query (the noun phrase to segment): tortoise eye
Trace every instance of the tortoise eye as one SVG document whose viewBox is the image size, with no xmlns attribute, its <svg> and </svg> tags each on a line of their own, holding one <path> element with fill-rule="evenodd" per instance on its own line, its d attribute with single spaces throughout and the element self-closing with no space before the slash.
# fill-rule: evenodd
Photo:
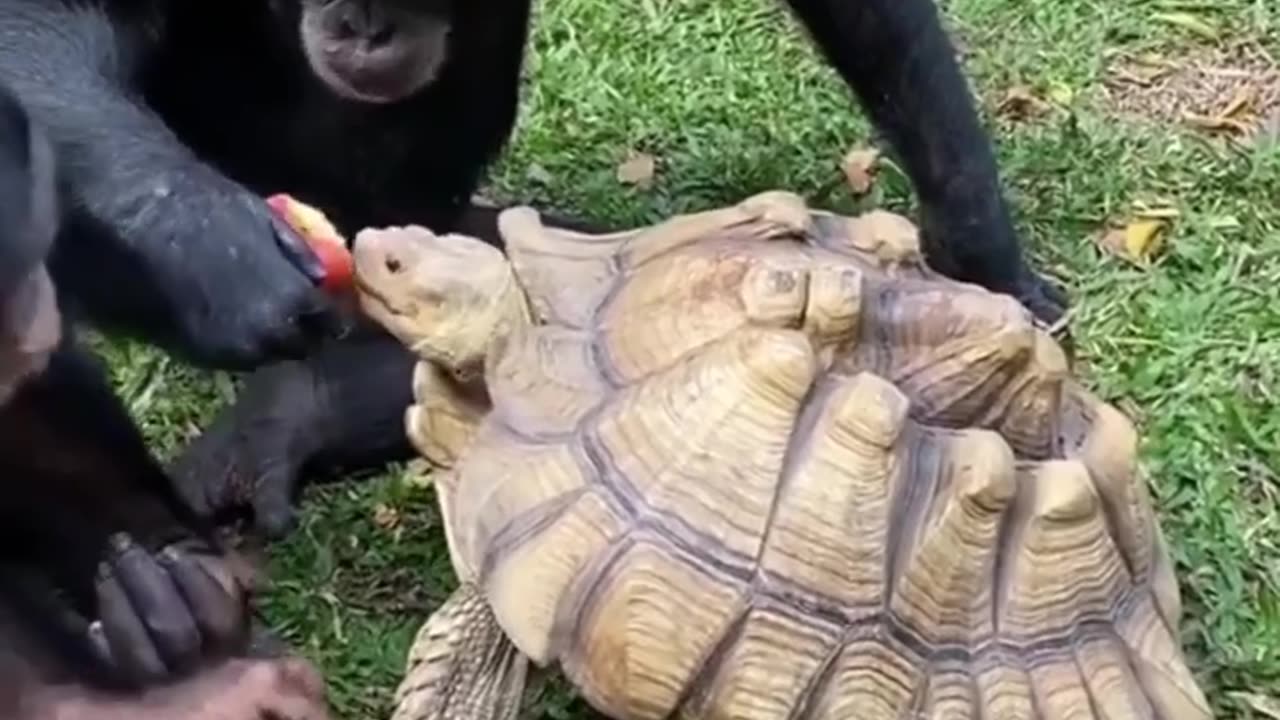
<svg viewBox="0 0 1280 720">
<path fill-rule="evenodd" d="M 399 272 L 402 268 L 402 263 L 397 259 L 393 257 L 388 257 L 385 262 L 386 269 L 393 274 Z"/>
</svg>

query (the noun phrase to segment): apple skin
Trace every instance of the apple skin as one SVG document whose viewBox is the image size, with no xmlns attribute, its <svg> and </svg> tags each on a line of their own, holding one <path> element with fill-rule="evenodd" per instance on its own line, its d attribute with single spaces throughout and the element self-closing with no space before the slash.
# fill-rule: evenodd
<svg viewBox="0 0 1280 720">
<path fill-rule="evenodd" d="M 325 269 L 325 277 L 320 286 L 329 293 L 340 293 L 349 291 L 353 288 L 354 266 L 353 258 L 347 247 L 345 240 L 320 210 L 299 201 L 286 193 L 277 193 L 266 198 L 267 205 L 306 241 Z"/>
</svg>

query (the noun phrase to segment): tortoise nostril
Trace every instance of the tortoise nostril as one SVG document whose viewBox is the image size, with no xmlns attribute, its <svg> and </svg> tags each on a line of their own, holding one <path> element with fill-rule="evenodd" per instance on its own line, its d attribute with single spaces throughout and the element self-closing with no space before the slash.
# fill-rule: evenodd
<svg viewBox="0 0 1280 720">
<path fill-rule="evenodd" d="M 391 257 L 386 259 L 385 266 L 390 273 L 398 273 L 402 268 L 401 262 L 395 258 Z"/>
</svg>

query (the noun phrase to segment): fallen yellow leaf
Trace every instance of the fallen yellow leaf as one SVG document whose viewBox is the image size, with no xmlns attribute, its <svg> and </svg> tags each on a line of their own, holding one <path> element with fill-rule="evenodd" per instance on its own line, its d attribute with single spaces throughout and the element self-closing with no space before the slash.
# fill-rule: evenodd
<svg viewBox="0 0 1280 720">
<path fill-rule="evenodd" d="M 616 176 L 619 182 L 647 190 L 652 186 L 653 179 L 656 173 L 656 161 L 654 157 L 648 154 L 640 152 L 634 152 L 629 155 L 628 159 L 618 166 Z"/>
<path fill-rule="evenodd" d="M 1129 222 L 1124 227 L 1109 229 L 1101 235 L 1098 242 L 1106 250 L 1124 259 L 1139 265 L 1149 264 L 1162 248 L 1165 231 L 1169 223 L 1165 218 L 1140 218 Z"/>
<path fill-rule="evenodd" d="M 880 157 L 879 151 L 872 148 L 855 148 L 846 155 L 843 161 L 842 168 L 849 188 L 856 195 L 865 195 L 874 184 L 876 165 Z"/>
<path fill-rule="evenodd" d="M 1048 99 L 1061 106 L 1067 106 L 1071 104 L 1074 99 L 1076 94 L 1074 89 L 1062 83 L 1054 83 L 1047 94 Z"/>
</svg>

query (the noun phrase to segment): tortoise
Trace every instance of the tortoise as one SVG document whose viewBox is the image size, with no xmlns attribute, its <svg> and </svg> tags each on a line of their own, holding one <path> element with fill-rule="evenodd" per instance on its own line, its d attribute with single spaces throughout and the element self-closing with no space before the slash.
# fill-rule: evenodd
<svg viewBox="0 0 1280 720">
<path fill-rule="evenodd" d="M 418 631 L 396 699 L 396 720 L 484 720 L 516 717 L 529 670 L 557 665 L 594 710 L 620 720 L 659 718 L 1110 718 L 1198 719 L 1211 716 L 1177 641 L 1180 593 L 1137 457 L 1133 423 L 1074 379 L 1063 349 L 1014 299 L 943 277 L 924 264 L 915 225 L 884 210 L 853 217 L 812 209 L 796 194 L 772 190 L 724 207 L 618 233 L 593 235 L 552 229 L 530 207 L 511 207 L 499 216 L 506 254 L 474 238 L 411 227 L 366 228 L 353 243 L 361 308 L 420 356 L 406 426 L 415 446 L 430 464 L 458 588 Z"/>
</svg>

